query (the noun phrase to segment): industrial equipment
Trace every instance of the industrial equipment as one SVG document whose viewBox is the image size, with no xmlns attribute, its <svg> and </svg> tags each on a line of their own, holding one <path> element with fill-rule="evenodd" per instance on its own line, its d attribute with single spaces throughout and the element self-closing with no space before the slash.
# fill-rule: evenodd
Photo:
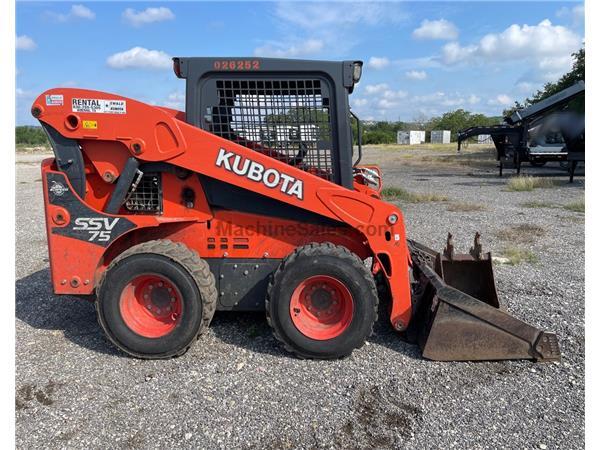
<svg viewBox="0 0 600 450">
<path fill-rule="evenodd" d="M 557 336 L 520 322 L 499 307 L 489 253 L 482 253 L 478 235 L 469 254 L 455 254 L 451 238 L 442 254 L 406 238 L 403 215 L 399 208 L 381 199 L 381 172 L 377 166 L 361 165 L 360 120 L 357 151 L 355 155 L 348 98 L 361 75 L 362 63 L 251 58 L 178 58 L 173 58 L 175 75 L 186 80 L 186 112 L 150 105 L 119 95 L 84 89 L 54 88 L 36 98 L 31 111 L 49 135 L 55 156 L 41 163 L 52 282 L 55 294 L 89 295 L 96 305 L 99 322 L 111 342 L 130 355 L 142 358 L 166 358 L 183 354 L 208 327 L 216 310 L 264 310 L 276 337 L 288 351 L 306 358 L 340 358 L 361 347 L 372 331 L 380 299 L 389 302 L 389 321 L 394 329 L 421 344 L 426 358 L 442 360 L 487 360 L 524 358 L 542 361 L 559 359 Z"/>
<path fill-rule="evenodd" d="M 567 109 L 568 105 L 575 99 L 585 94 L 585 83 L 581 81 L 553 95 L 526 108 L 518 110 L 508 116 L 504 117 L 504 123 L 492 126 L 477 126 L 462 130 L 458 134 L 458 149 L 460 153 L 461 145 L 469 137 L 485 134 L 491 136 L 497 151 L 497 159 L 499 163 L 499 173 L 502 177 L 503 169 L 507 164 L 513 165 L 519 175 L 522 162 L 528 162 L 534 166 L 541 166 L 550 161 L 564 162 L 568 164 L 570 180 L 572 182 L 577 164 L 585 160 L 585 119 L 583 115 Z"/>
</svg>

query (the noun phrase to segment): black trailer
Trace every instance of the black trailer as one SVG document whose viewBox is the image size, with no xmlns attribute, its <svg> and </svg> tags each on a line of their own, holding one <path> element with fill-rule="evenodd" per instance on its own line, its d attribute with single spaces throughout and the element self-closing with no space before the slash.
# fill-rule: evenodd
<svg viewBox="0 0 600 450">
<path fill-rule="evenodd" d="M 549 97 L 526 108 L 521 109 L 504 118 L 504 123 L 493 126 L 475 126 L 458 132 L 458 151 L 460 152 L 462 143 L 470 137 L 478 135 L 489 135 L 493 141 L 497 151 L 496 157 L 499 162 L 499 173 L 502 177 L 504 167 L 511 164 L 520 174 L 521 162 L 528 162 L 534 166 L 541 166 L 550 161 L 556 161 L 563 162 L 568 165 L 570 180 L 572 182 L 577 163 L 585 160 L 585 123 L 584 116 L 568 110 L 567 106 L 574 99 L 585 94 L 585 86 L 583 80 Z"/>
</svg>

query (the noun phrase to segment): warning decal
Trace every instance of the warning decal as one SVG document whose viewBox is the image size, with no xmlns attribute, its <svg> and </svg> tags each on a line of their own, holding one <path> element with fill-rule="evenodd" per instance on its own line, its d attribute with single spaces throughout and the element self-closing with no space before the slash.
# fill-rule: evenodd
<svg viewBox="0 0 600 450">
<path fill-rule="evenodd" d="M 97 129 L 98 127 L 97 121 L 85 120 L 82 121 L 83 125 L 83 128 L 86 129 Z"/>
<path fill-rule="evenodd" d="M 72 100 L 72 111 L 75 112 L 97 113 L 116 114 L 126 114 L 126 101 L 122 100 L 89 99 L 74 98 Z"/>
<path fill-rule="evenodd" d="M 46 105 L 49 106 L 62 106 L 63 104 L 63 95 L 61 94 L 47 94 L 46 97 Z"/>
</svg>

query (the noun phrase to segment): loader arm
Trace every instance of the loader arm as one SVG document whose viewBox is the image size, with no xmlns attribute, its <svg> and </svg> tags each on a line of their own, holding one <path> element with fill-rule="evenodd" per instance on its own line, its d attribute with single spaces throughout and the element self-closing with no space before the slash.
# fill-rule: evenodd
<svg viewBox="0 0 600 450">
<path fill-rule="evenodd" d="M 408 250 L 402 213 L 397 207 L 359 191 L 350 190 L 276 159 L 183 122 L 184 113 L 153 106 L 124 97 L 92 90 L 59 88 L 46 91 L 34 101 L 31 113 L 45 125 L 65 138 L 79 142 L 106 142 L 127 149 L 130 161 L 142 163 L 167 163 L 279 201 L 345 224 L 363 235 L 378 268 L 382 269 L 390 289 L 391 299 L 390 319 L 394 328 L 401 331 L 406 329 L 411 319 L 411 293 L 409 276 L 410 254 Z M 117 180 L 127 169 L 127 164 L 112 167 L 113 175 Z M 155 221 L 147 220 L 148 226 L 156 226 Z"/>
</svg>

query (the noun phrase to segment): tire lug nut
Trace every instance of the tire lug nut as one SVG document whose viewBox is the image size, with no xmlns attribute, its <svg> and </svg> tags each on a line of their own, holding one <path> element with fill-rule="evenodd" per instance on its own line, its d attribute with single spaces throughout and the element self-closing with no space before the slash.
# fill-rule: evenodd
<svg viewBox="0 0 600 450">
<path fill-rule="evenodd" d="M 161 283 L 160 281 L 158 284 L 159 287 L 162 287 L 163 285 L 162 281 Z"/>
</svg>

